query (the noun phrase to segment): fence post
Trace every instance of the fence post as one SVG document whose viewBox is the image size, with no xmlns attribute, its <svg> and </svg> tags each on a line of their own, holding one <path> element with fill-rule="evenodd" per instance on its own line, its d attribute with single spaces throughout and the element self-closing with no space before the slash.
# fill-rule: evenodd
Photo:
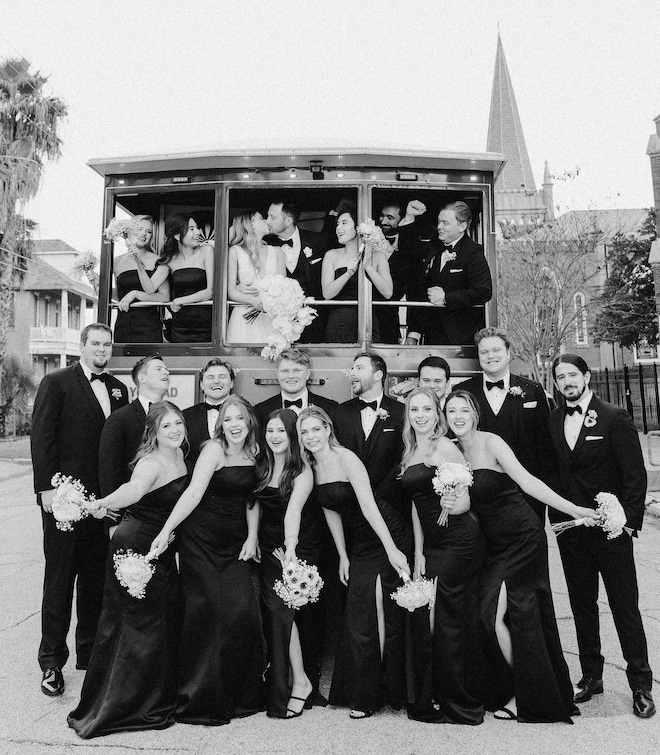
<svg viewBox="0 0 660 755">
<path fill-rule="evenodd" d="M 606 398 L 606 399 L 610 404 L 611 402 L 610 392 L 609 379 L 609 372 L 607 367 L 606 366 L 604 370 L 605 374 Z"/>
<path fill-rule="evenodd" d="M 629 370 L 626 364 L 623 368 L 625 398 L 626 404 L 626 408 L 630 416 L 634 419 L 634 414 L 631 395 L 629 375 Z"/>
<path fill-rule="evenodd" d="M 648 430 L 647 425 L 646 408 L 646 404 L 644 388 L 644 378 L 643 365 L 639 363 L 638 367 L 639 383 L 641 405 L 642 415 L 642 421 L 643 433 L 647 434 Z"/>
<path fill-rule="evenodd" d="M 657 365 L 654 361 L 653 366 L 654 388 L 655 399 L 656 417 L 656 423 L 660 423 L 660 392 L 658 384 Z"/>
</svg>

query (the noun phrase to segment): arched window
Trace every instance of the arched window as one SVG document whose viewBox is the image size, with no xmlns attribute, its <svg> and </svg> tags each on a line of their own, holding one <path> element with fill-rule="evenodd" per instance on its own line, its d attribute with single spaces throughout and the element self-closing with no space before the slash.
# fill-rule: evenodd
<svg viewBox="0 0 660 755">
<path fill-rule="evenodd" d="M 581 292 L 577 292 L 574 296 L 573 302 L 575 317 L 575 335 L 576 345 L 581 346 L 588 345 L 587 311 L 585 294 Z"/>
</svg>

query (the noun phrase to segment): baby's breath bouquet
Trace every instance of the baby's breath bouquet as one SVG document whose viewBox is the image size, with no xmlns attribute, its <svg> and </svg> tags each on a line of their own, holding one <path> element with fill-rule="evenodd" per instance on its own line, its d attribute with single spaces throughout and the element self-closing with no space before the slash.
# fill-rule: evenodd
<svg viewBox="0 0 660 755">
<path fill-rule="evenodd" d="M 146 585 L 151 579 L 155 571 L 155 565 L 150 563 L 149 554 L 143 555 L 136 553 L 131 549 L 123 550 L 119 549 L 113 556 L 114 568 L 116 578 L 132 597 L 139 599 L 144 599 L 146 592 Z"/>
<path fill-rule="evenodd" d="M 627 518 L 624 510 L 616 495 L 605 492 L 600 492 L 595 496 L 595 500 L 598 505 L 596 511 L 600 519 L 598 524 L 604 531 L 607 535 L 607 539 L 613 539 L 622 534 Z M 552 525 L 552 531 L 558 535 L 571 528 L 585 524 L 589 520 L 585 517 L 574 519 Z"/>
<path fill-rule="evenodd" d="M 361 237 L 364 242 L 367 253 L 381 252 L 386 253 L 390 250 L 390 243 L 386 240 L 381 228 L 375 224 L 373 218 L 368 220 L 358 225 L 358 231 Z"/>
<path fill-rule="evenodd" d="M 391 598 L 401 607 L 411 612 L 423 606 L 428 606 L 429 610 L 433 607 L 435 600 L 435 586 L 433 580 L 420 577 L 414 580 L 408 579 L 404 584 L 391 594 Z"/>
<path fill-rule="evenodd" d="M 99 509 L 94 496 L 88 494 L 81 481 L 57 472 L 51 480 L 51 484 L 55 490 L 52 505 L 52 512 L 56 522 L 56 527 L 62 531 L 72 531 L 74 523 L 87 517 L 91 512 Z"/>
<path fill-rule="evenodd" d="M 281 561 L 283 568 L 282 579 L 275 582 L 273 589 L 289 608 L 298 609 L 310 602 L 316 602 L 319 598 L 320 592 L 324 584 L 316 566 L 308 564 L 304 561 L 297 559 L 287 564 L 285 560 L 285 552 L 279 547 L 273 553 Z"/>
<path fill-rule="evenodd" d="M 138 236 L 142 231 L 139 222 L 133 218 L 129 219 L 125 219 L 113 218 L 104 231 L 104 236 L 106 240 L 111 242 L 120 237 L 126 239 Z"/>
</svg>

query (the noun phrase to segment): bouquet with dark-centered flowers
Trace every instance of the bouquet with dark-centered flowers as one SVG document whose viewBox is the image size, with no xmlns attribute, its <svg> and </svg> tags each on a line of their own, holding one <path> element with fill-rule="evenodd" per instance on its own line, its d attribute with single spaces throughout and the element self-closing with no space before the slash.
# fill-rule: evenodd
<svg viewBox="0 0 660 755">
<path fill-rule="evenodd" d="M 272 553 L 281 561 L 283 569 L 282 579 L 275 581 L 273 589 L 289 608 L 298 609 L 310 602 L 316 602 L 319 598 L 324 583 L 315 565 L 309 565 L 304 561 L 299 559 L 286 563 L 286 558 L 283 549 L 279 548 Z"/>
</svg>

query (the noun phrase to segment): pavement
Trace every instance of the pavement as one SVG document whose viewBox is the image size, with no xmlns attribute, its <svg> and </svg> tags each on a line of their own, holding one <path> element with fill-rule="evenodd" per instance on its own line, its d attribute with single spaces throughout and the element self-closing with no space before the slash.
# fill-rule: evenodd
<svg viewBox="0 0 660 755">
<path fill-rule="evenodd" d="M 606 665 L 604 676 L 605 692 L 581 706 L 582 715 L 571 726 L 564 724 L 519 724 L 496 720 L 488 713 L 483 725 L 475 727 L 425 724 L 408 720 L 404 713 L 387 710 L 363 721 L 351 721 L 344 709 L 316 708 L 291 721 L 269 719 L 263 713 L 220 727 L 177 725 L 163 731 L 121 733 L 83 742 L 66 724 L 66 716 L 78 703 L 84 672 L 75 670 L 71 661 L 65 668 L 66 688 L 62 697 L 48 698 L 40 692 L 40 673 L 36 659 L 40 630 L 40 604 L 43 569 L 40 519 L 32 491 L 31 467 L 27 456 L 5 454 L 8 444 L 3 442 L 0 446 L 0 606 L 0 638 L 3 644 L 0 678 L 0 755 L 203 755 L 220 752 L 224 755 L 417 755 L 463 754 L 552 755 L 564 752 L 574 755 L 617 755 L 630 752 L 640 755 L 660 753 L 660 714 L 649 720 L 640 720 L 631 713 L 631 697 L 624 672 L 625 668 L 604 589 L 600 598 L 601 631 Z M 642 612 L 656 684 L 660 675 L 660 515 L 660 503 L 650 502 L 641 536 L 635 544 Z M 580 676 L 573 622 L 554 535 L 548 534 L 551 577 L 557 618 L 565 653 L 574 681 Z"/>
</svg>

